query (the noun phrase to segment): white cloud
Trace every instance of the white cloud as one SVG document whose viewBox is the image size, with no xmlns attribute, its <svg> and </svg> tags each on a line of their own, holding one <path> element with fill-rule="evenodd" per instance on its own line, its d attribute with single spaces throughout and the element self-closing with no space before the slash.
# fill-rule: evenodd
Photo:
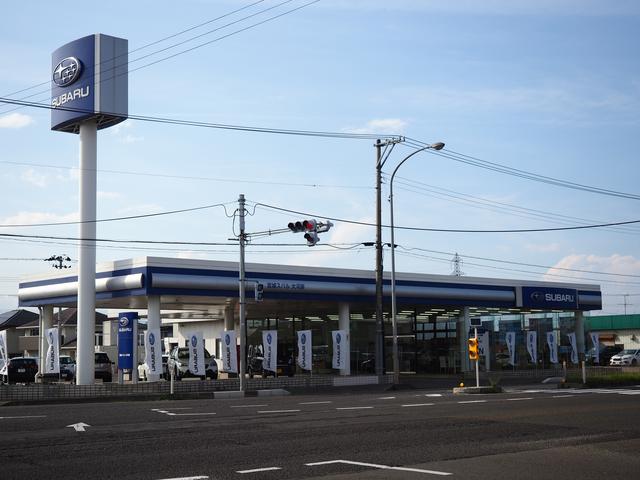
<svg viewBox="0 0 640 480">
<path fill-rule="evenodd" d="M 34 123 L 33 118 L 27 115 L 19 113 L 11 113 L 11 114 L 0 117 L 0 128 L 11 128 L 15 129 L 22 128 Z"/>
<path fill-rule="evenodd" d="M 46 223 L 73 222 L 79 220 L 79 213 L 75 212 L 63 215 L 46 212 L 20 212 L 15 215 L 1 219 L 1 225 L 18 225 Z"/>
<path fill-rule="evenodd" d="M 144 140 L 144 137 L 138 136 L 133 135 L 130 131 L 134 128 L 134 124 L 129 121 L 124 121 L 114 126 L 109 129 L 109 134 L 116 137 L 117 141 L 122 143 L 129 144 L 140 142 Z"/>
<path fill-rule="evenodd" d="M 401 119 L 391 119 L 376 119 L 368 121 L 364 127 L 350 127 L 343 130 L 346 132 L 360 134 L 402 134 L 409 123 Z"/>
<path fill-rule="evenodd" d="M 630 255 L 624 255 L 614 254 L 607 257 L 590 254 L 575 254 L 564 257 L 552 267 L 555 267 L 603 272 L 614 274 L 631 275 L 640 275 L 640 260 Z M 588 273 L 581 274 L 571 272 L 570 275 L 574 275 L 578 277 L 590 277 L 599 276 L 601 275 Z M 616 281 L 632 281 L 632 279 L 623 277 L 619 278 L 611 275 L 611 280 Z M 545 274 L 545 280 L 552 281 L 557 281 L 557 277 L 552 277 Z M 551 269 L 547 273 L 557 274 L 560 272 L 564 274 L 561 270 L 555 270 Z M 590 280 L 589 283 L 597 283 Z"/>
<path fill-rule="evenodd" d="M 33 168 L 29 168 L 22 173 L 21 179 L 26 182 L 34 185 L 41 188 L 48 185 L 48 175 L 37 172 Z"/>
</svg>

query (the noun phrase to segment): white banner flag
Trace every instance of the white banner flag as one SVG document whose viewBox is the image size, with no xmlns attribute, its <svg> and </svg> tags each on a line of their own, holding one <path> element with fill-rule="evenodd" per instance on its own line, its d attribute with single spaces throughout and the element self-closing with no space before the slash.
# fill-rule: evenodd
<svg viewBox="0 0 640 480">
<path fill-rule="evenodd" d="M 262 332 L 263 340 L 263 348 L 264 352 L 263 363 L 263 369 L 270 371 L 277 372 L 277 330 L 267 330 Z"/>
<path fill-rule="evenodd" d="M 231 373 L 238 373 L 236 342 L 236 334 L 235 330 L 225 330 L 222 336 L 221 343 L 222 347 L 221 351 L 223 366 L 223 371 Z"/>
<path fill-rule="evenodd" d="M 45 360 L 45 364 L 43 369 L 43 373 L 50 374 L 60 373 L 59 358 L 59 348 L 58 329 L 56 328 L 45 329 L 45 334 L 48 345 Z"/>
<path fill-rule="evenodd" d="M 532 363 L 537 364 L 537 331 L 528 331 L 526 339 L 527 343 L 527 349 L 531 359 Z"/>
<path fill-rule="evenodd" d="M 8 353 L 6 337 L 6 330 L 2 330 L 4 331 L 0 331 L 0 358 L 4 361 L 5 365 L 8 358 Z"/>
<path fill-rule="evenodd" d="M 489 338 L 489 332 L 485 331 L 483 334 L 478 336 L 478 351 L 480 356 L 482 356 L 486 357 L 490 355 Z"/>
<path fill-rule="evenodd" d="M 298 344 L 298 354 L 297 363 L 300 368 L 304 370 L 312 370 L 312 330 L 302 330 L 297 332 Z"/>
<path fill-rule="evenodd" d="M 506 340 L 507 346 L 509 353 L 509 364 L 515 366 L 515 343 L 516 333 L 514 332 L 507 332 L 506 335 Z"/>
<path fill-rule="evenodd" d="M 193 375 L 202 376 L 206 375 L 204 359 L 204 345 L 202 332 L 193 332 L 189 338 L 189 370 Z"/>
<path fill-rule="evenodd" d="M 332 368 L 341 370 L 345 368 L 348 361 L 347 342 L 346 330 L 337 330 L 332 332 L 333 344 L 333 349 Z"/>
<path fill-rule="evenodd" d="M 591 341 L 593 345 L 593 353 L 594 363 L 600 364 L 599 357 L 600 352 L 599 349 L 600 344 L 599 339 L 599 333 L 597 332 L 590 332 L 590 335 Z"/>
<path fill-rule="evenodd" d="M 163 371 L 162 362 L 161 339 L 160 328 L 156 328 L 145 331 L 144 335 L 145 349 L 145 363 L 147 367 L 147 375 L 162 375 Z"/>
<path fill-rule="evenodd" d="M 547 343 L 549 348 L 550 354 L 550 362 L 556 364 L 554 363 L 558 363 L 558 352 L 556 339 L 555 332 L 551 331 L 546 333 Z"/>
<path fill-rule="evenodd" d="M 571 362 L 578 365 L 578 361 L 577 344 L 575 331 L 567 334 L 571 348 Z"/>
</svg>

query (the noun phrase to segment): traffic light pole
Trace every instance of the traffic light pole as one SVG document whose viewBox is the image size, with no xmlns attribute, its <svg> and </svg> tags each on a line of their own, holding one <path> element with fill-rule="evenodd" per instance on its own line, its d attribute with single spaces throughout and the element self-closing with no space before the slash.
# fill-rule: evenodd
<svg viewBox="0 0 640 480">
<path fill-rule="evenodd" d="M 480 385 L 479 378 L 479 356 L 475 361 L 475 365 L 476 383 L 476 387 L 478 387 L 478 389 Z M 477 327 L 474 327 L 474 337 L 477 342 L 478 338 L 478 331 Z"/>
</svg>

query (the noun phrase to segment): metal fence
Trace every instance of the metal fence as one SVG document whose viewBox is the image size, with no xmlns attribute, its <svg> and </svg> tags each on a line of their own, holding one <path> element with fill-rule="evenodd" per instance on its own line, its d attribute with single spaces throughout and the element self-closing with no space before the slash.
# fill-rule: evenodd
<svg viewBox="0 0 640 480">
<path fill-rule="evenodd" d="M 480 372 L 481 378 L 532 378 L 536 379 L 552 377 L 582 376 L 582 368 L 572 366 L 565 369 L 561 364 L 553 368 L 539 369 L 525 369 L 486 371 Z M 636 367 L 589 366 L 585 368 L 587 377 L 604 377 L 629 372 L 635 372 L 640 373 L 640 368 Z M 465 378 L 475 377 L 475 371 L 469 371 L 464 373 Z"/>
<path fill-rule="evenodd" d="M 169 381 L 162 380 L 158 382 L 141 382 L 136 384 L 98 383 L 91 385 L 76 385 L 64 383 L 39 383 L 0 385 L 0 401 L 45 401 L 61 399 L 83 399 L 140 397 L 148 396 L 167 397 L 171 395 L 171 385 Z M 393 375 L 384 375 L 379 378 L 373 375 L 365 376 L 299 375 L 294 377 L 262 378 L 245 379 L 247 392 L 268 389 L 306 388 L 382 384 L 390 384 L 393 380 Z M 191 395 L 213 396 L 216 391 L 239 391 L 239 378 L 219 380 L 193 380 L 174 382 L 174 396 Z"/>
</svg>

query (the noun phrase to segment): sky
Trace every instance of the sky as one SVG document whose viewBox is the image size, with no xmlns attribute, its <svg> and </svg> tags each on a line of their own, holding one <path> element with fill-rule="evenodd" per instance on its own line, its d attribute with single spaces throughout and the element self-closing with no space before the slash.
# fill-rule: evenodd
<svg viewBox="0 0 640 480">
<path fill-rule="evenodd" d="M 76 38 L 101 33 L 129 39 L 129 112 L 136 115 L 261 128 L 375 135 L 364 139 L 283 135 L 130 120 L 98 133 L 98 220 L 225 204 L 190 212 L 97 223 L 97 236 L 102 239 L 221 243 L 207 246 L 117 243 L 99 243 L 98 262 L 148 255 L 238 261 L 238 247 L 228 240 L 238 233 L 233 215 L 240 193 L 248 200 L 247 233 L 285 230 L 288 222 L 306 218 L 339 219 L 315 247 L 307 247 L 301 234 L 253 235 L 247 250 L 246 262 L 375 269 L 375 251 L 361 244 L 375 241 L 375 228 L 363 224 L 375 223 L 376 137 L 404 136 L 428 144 L 445 141 L 444 156 L 427 151 L 415 155 L 398 169 L 393 185 L 395 226 L 472 232 L 395 230 L 396 271 L 450 275 L 453 255 L 459 253 L 466 276 L 601 284 L 604 310 L 592 314 L 640 313 L 640 222 L 614 227 L 545 232 L 483 233 L 477 230 L 531 230 L 640 220 L 639 180 L 640 112 L 640 3 L 633 1 L 576 0 L 394 1 L 363 0 L 197 1 L 114 1 L 71 9 L 54 2 L 12 2 L 3 9 L 0 49 L 4 67 L 0 80 L 0 97 L 50 104 L 51 52 Z M 55 270 L 44 258 L 64 254 L 77 261 L 78 225 L 15 227 L 11 225 L 78 221 L 79 136 L 51 131 L 48 109 L 0 104 L 0 233 L 72 239 L 0 238 L 0 311 L 16 308 L 18 279 Z M 615 193 L 607 195 L 527 179 L 459 162 L 471 158 Z M 383 225 L 389 225 L 389 177 L 397 165 L 415 149 L 405 142 L 394 147 L 384 164 Z M 390 271 L 389 250 L 385 250 L 385 271 Z M 383 228 L 383 241 L 390 242 L 390 229 Z"/>
</svg>

